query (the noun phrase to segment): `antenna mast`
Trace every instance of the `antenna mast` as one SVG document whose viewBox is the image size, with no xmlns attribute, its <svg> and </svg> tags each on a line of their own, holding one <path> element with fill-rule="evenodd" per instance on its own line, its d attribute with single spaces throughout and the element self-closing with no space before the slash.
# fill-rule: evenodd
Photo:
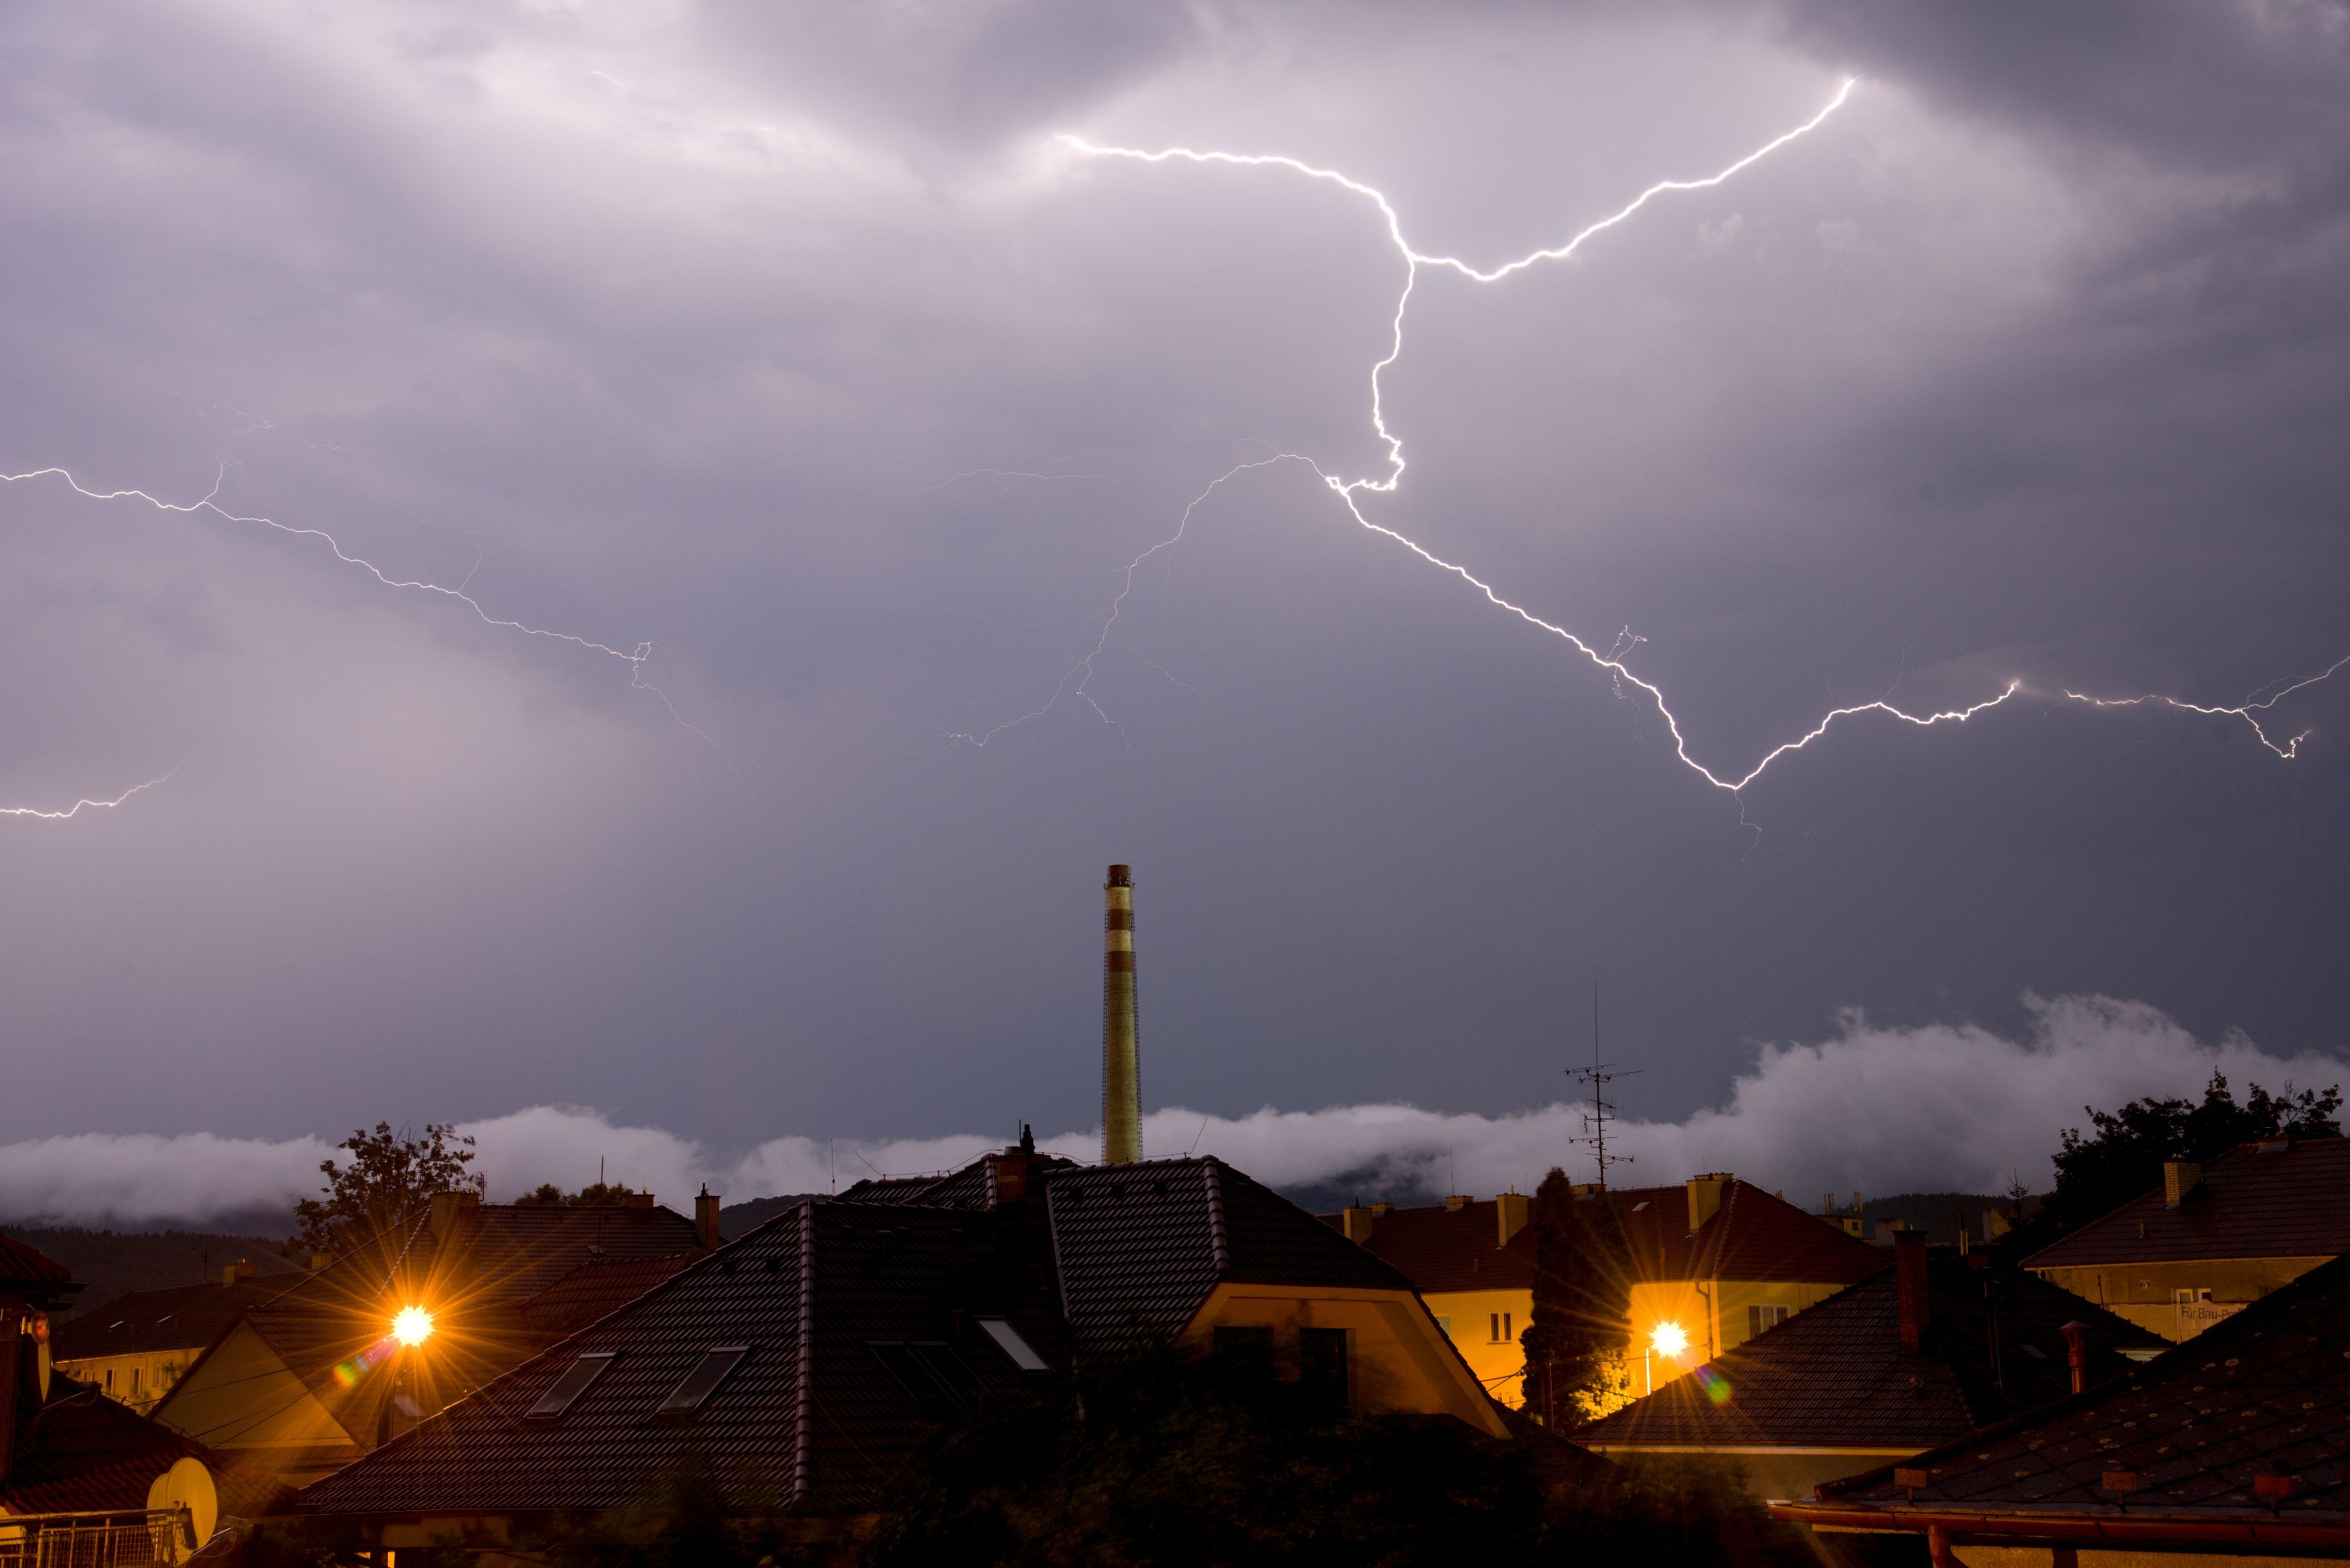
<svg viewBox="0 0 2350 1568">
<path fill-rule="evenodd" d="M 1607 1124 L 1616 1109 L 1606 1098 L 1607 1085 L 1622 1078 L 1639 1075 L 1640 1069 L 1623 1069 L 1600 1060 L 1598 1017 L 1598 983 L 1595 979 L 1592 994 L 1592 1033 L 1593 1060 L 1591 1065 L 1566 1070 L 1568 1075 L 1587 1086 L 1590 1107 L 1581 1115 L 1586 1135 L 1569 1141 L 1590 1147 L 1597 1171 L 1597 1185 L 1605 1191 L 1609 1167 L 1617 1163 L 1634 1163 L 1633 1157 L 1607 1152 Z"/>
</svg>

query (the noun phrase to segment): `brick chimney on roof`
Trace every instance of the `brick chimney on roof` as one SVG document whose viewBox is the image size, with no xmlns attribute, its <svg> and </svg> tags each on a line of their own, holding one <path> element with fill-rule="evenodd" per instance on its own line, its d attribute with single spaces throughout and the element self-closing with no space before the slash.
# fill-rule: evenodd
<svg viewBox="0 0 2350 1568">
<path fill-rule="evenodd" d="M 1727 1189 L 1732 1179 L 1728 1172 L 1700 1174 L 1691 1178 L 1686 1182 L 1688 1231 L 1693 1236 L 1720 1210 Z"/>
<path fill-rule="evenodd" d="M 2163 1163 L 2165 1206 L 2170 1209 L 2179 1208 L 2189 1194 L 2200 1182 L 2203 1168 L 2199 1162 L 2171 1160 Z"/>
<path fill-rule="evenodd" d="M 1142 1158 L 1131 873 L 1127 865 L 1110 865 L 1106 884 L 1104 1001 L 1104 1124 L 1102 1162 L 1107 1164 L 1133 1163 Z"/>
<path fill-rule="evenodd" d="M 1901 1347 L 1908 1353 L 1921 1349 L 1930 1326 L 1926 1234 L 1923 1231 L 1905 1230 L 1894 1233 L 1893 1245 L 1898 1324 Z"/>
<path fill-rule="evenodd" d="M 1528 1196 L 1510 1191 L 1497 1196 L 1495 1200 L 1497 1221 L 1497 1247 L 1506 1247 L 1513 1238 L 1531 1220 L 1532 1200 Z"/>
<path fill-rule="evenodd" d="M 721 1242 L 721 1196 L 711 1193 L 704 1182 L 695 1199 L 694 1225 L 698 1244 L 705 1250 L 715 1251 Z"/>
</svg>

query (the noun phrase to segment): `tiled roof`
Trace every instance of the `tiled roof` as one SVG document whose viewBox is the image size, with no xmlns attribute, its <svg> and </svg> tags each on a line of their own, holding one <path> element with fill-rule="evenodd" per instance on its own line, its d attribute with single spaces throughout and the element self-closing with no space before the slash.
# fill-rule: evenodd
<svg viewBox="0 0 2350 1568">
<path fill-rule="evenodd" d="M 209 1345 L 244 1312 L 269 1302 L 304 1281 L 300 1273 L 258 1275 L 232 1283 L 209 1282 L 125 1293 L 57 1327 L 53 1338 L 53 1355 L 60 1361 L 150 1352 L 202 1348 Z"/>
<path fill-rule="evenodd" d="M 2177 1209 L 2166 1208 L 2163 1189 L 2155 1189 L 2025 1260 L 2034 1269 L 2133 1262 L 2272 1257 L 2334 1257 L 2350 1251 L 2350 1138 L 2284 1139 L 2240 1146 L 2205 1167 L 2199 1183 Z"/>
<path fill-rule="evenodd" d="M 1901 1346 L 1895 1273 L 1889 1268 L 1712 1359 L 1707 1366 L 1574 1434 L 1589 1446 L 1694 1445 L 1725 1448 L 1925 1448 L 1950 1440 L 1990 1420 L 2060 1397 L 2070 1388 L 2067 1350 L 2060 1325 L 2075 1320 L 2089 1325 L 2092 1380 L 2121 1376 L 2130 1369 L 2122 1349 L 2155 1350 L 2165 1342 L 2029 1273 L 1939 1251 L 1928 1260 L 1929 1332 L 1918 1352 Z"/>
<path fill-rule="evenodd" d="M 861 1203 L 899 1203 L 977 1210 L 993 1208 L 997 1200 L 997 1171 L 1004 1155 L 991 1152 L 955 1170 L 927 1176 L 873 1179 L 858 1182 L 839 1195 L 840 1200 Z M 1031 1154 L 1024 1161 L 1031 1174 L 1075 1168 L 1075 1162 L 1055 1156 Z"/>
<path fill-rule="evenodd" d="M 650 1291 L 694 1261 L 699 1253 L 685 1253 L 667 1257 L 588 1262 L 520 1303 L 519 1311 L 526 1327 L 548 1334 L 565 1334 L 592 1323 Z"/>
<path fill-rule="evenodd" d="M 1534 1283 L 1534 1231 L 1531 1226 L 1521 1227 L 1506 1247 L 1498 1245 L 1499 1218 L 1495 1201 L 1471 1201 L 1451 1210 L 1443 1206 L 1399 1207 L 1376 1216 L 1366 1249 L 1406 1276 L 1422 1293 L 1491 1290 L 1530 1290 Z M 1342 1216 L 1325 1215 L 1322 1222 L 1335 1229 L 1342 1223 Z"/>
<path fill-rule="evenodd" d="M 936 1428 L 936 1413 L 917 1401 L 868 1342 L 946 1343 L 980 1388 L 1006 1388 L 1021 1376 L 1007 1355 L 956 1310 L 1003 1310 L 1037 1344 L 1054 1344 L 1027 1307 L 993 1296 L 988 1275 L 1001 1229 L 995 1218 L 962 1210 L 808 1201 L 675 1275 L 665 1284 L 303 1493 L 304 1510 L 330 1514 L 409 1512 L 527 1514 L 626 1504 L 691 1452 L 718 1456 L 733 1505 L 829 1511 L 868 1507 L 879 1486 Z M 688 1419 L 662 1420 L 655 1409 L 713 1346 L 747 1345 L 743 1361 Z M 583 1355 L 611 1353 L 609 1366 L 559 1418 L 533 1420 L 525 1413 Z"/>
<path fill-rule="evenodd" d="M 19 1449 L 0 1488 L 0 1509 L 17 1513 L 94 1511 L 145 1509 L 151 1484 L 182 1457 L 208 1459 L 203 1449 L 152 1420 L 101 1396 L 95 1387 L 53 1374 L 50 1396 L 41 1411 L 28 1449 Z"/>
<path fill-rule="evenodd" d="M 2287 1525 L 2327 1525 L 2350 1535 L 2350 1260 L 2337 1258 L 2122 1378 L 1902 1462 L 1925 1484 L 1900 1488 L 1888 1468 L 1822 1486 L 1819 1506 L 1898 1511 L 1962 1511 L 2032 1521 L 2091 1520 L 2111 1532 L 2116 1521 L 2272 1521 Z"/>
<path fill-rule="evenodd" d="M 929 1188 L 943 1204 L 910 1202 L 899 1189 L 882 1202 L 811 1200 L 772 1220 L 303 1493 L 304 1510 L 348 1516 L 415 1512 L 513 1515 L 614 1507 L 630 1501 L 691 1452 L 717 1457 L 733 1506 L 826 1512 L 867 1510 L 947 1413 L 906 1380 L 903 1345 L 947 1348 L 949 1372 L 976 1391 L 1015 1386 L 1023 1374 L 979 1320 L 1002 1315 L 1050 1366 L 1067 1367 L 1075 1347 L 1109 1349 L 1178 1332 L 1221 1281 L 1347 1285 L 1408 1292 L 1409 1281 L 1285 1200 L 1212 1158 L 1090 1168 L 1055 1162 L 1019 1184 L 987 1161 L 965 1179 Z M 747 1345 L 743 1360 L 690 1420 L 664 1422 L 655 1408 L 710 1349 Z M 525 1412 L 586 1355 L 614 1356 L 563 1417 L 533 1420 Z"/>
<path fill-rule="evenodd" d="M 1181 1329 L 1220 1281 L 1294 1282 L 1409 1291 L 1412 1283 L 1396 1270 L 1265 1188 L 1215 1158 L 1201 1158 L 1059 1170 L 1048 1177 L 1045 1188 L 1065 1315 L 1080 1354 L 1112 1353 L 1141 1340 L 1170 1337 Z"/>
<path fill-rule="evenodd" d="M 434 1409 L 515 1364 L 547 1337 L 529 1323 L 525 1303 L 587 1263 L 674 1257 L 699 1250 L 691 1220 L 665 1208 L 482 1206 L 465 1213 L 450 1244 L 436 1239 L 426 1213 L 353 1251 L 242 1317 L 357 1440 L 372 1438 L 390 1380 L 378 1374 L 392 1314 L 410 1303 L 426 1306 L 437 1320 L 429 1350 L 410 1358 L 405 1393 L 421 1410 Z M 156 1408 L 158 1417 L 170 1422 L 182 1396 L 205 1387 L 202 1358 Z M 216 1445 L 232 1444 L 242 1428 L 219 1428 L 193 1434 Z M 245 1423 L 267 1412 L 252 1412 L 236 1417 Z"/>
<path fill-rule="evenodd" d="M 1688 1230 L 1688 1199 L 1684 1186 L 1613 1189 L 1578 1200 L 1606 1205 L 1604 1223 L 1616 1228 L 1637 1281 L 1722 1280 L 1854 1283 L 1885 1267 L 1886 1253 L 1747 1181 L 1732 1179 L 1724 1184 L 1720 1208 L 1694 1235 Z"/>
<path fill-rule="evenodd" d="M 69 1283 L 70 1275 L 67 1269 L 26 1243 L 0 1234 L 0 1289 L 26 1286 L 51 1289 Z"/>
</svg>

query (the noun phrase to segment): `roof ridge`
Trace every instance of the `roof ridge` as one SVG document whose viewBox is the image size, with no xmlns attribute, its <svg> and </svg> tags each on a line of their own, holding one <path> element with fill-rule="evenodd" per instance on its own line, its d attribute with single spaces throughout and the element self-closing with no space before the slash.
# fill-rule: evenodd
<svg viewBox="0 0 2350 1568">
<path fill-rule="evenodd" d="M 1221 1276 L 1231 1272 L 1231 1260 L 1224 1204 L 1218 1173 L 1219 1162 L 1211 1157 L 1201 1161 L 1207 1200 L 1211 1259 L 1217 1273 Z"/>
<path fill-rule="evenodd" d="M 800 1206 L 799 1304 L 796 1332 L 791 1503 L 795 1507 L 811 1494 L 813 1465 L 813 1379 L 814 1355 L 816 1203 L 804 1201 Z"/>
</svg>

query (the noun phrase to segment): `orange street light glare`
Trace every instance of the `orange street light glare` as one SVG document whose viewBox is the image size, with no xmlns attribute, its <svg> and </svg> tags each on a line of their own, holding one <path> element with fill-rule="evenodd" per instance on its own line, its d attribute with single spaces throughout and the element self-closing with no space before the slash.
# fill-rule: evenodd
<svg viewBox="0 0 2350 1568">
<path fill-rule="evenodd" d="M 392 1319 L 391 1329 L 393 1338 L 402 1346 L 411 1347 L 421 1345 L 432 1334 L 434 1327 L 434 1315 L 422 1306 L 411 1305 L 400 1309 Z"/>
<path fill-rule="evenodd" d="M 1686 1332 L 1677 1322 L 1664 1322 L 1657 1325 L 1651 1334 L 1651 1348 L 1658 1355 L 1669 1359 L 1678 1359 L 1688 1348 L 1689 1342 Z"/>
</svg>

